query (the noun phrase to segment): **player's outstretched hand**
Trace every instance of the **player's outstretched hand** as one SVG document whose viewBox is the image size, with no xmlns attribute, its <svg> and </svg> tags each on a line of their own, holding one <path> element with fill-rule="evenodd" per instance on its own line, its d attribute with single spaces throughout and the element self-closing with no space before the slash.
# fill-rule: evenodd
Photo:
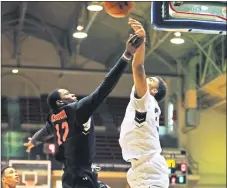
<svg viewBox="0 0 227 188">
<path fill-rule="evenodd" d="M 130 34 L 130 36 L 126 44 L 126 50 L 124 54 L 125 56 L 129 58 L 133 56 L 136 52 L 139 47 L 144 43 L 144 39 L 140 37 L 138 36 L 140 35 L 134 35 Z"/>
<path fill-rule="evenodd" d="M 34 146 L 31 141 L 31 138 L 28 138 L 29 141 L 27 143 L 23 143 L 25 144 L 23 145 L 27 147 L 26 152 L 28 152 L 29 153 Z"/>
<path fill-rule="evenodd" d="M 136 35 L 137 33 L 140 37 L 145 38 L 146 37 L 146 33 L 144 28 L 143 27 L 141 23 L 134 19 L 130 18 L 129 17 L 128 23 L 132 28 L 135 32 Z"/>
</svg>

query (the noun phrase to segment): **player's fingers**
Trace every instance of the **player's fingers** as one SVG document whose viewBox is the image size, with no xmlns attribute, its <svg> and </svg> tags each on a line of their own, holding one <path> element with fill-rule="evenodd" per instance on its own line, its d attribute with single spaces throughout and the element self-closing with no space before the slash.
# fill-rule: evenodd
<svg viewBox="0 0 227 188">
<path fill-rule="evenodd" d="M 29 153 L 30 153 L 30 149 L 27 149 L 26 152 Z"/>
<path fill-rule="evenodd" d="M 134 22 L 128 22 L 128 25 L 132 25 L 130 26 L 134 25 L 141 26 L 142 28 L 142 24 Z"/>
<path fill-rule="evenodd" d="M 141 25 L 133 24 L 130 26 L 136 31 L 139 29 L 143 29 L 143 27 Z"/>
<path fill-rule="evenodd" d="M 131 27 L 134 31 L 135 32 L 140 29 L 142 28 L 138 27 Z"/>
<path fill-rule="evenodd" d="M 28 138 L 29 142 L 32 138 L 30 137 Z"/>
<path fill-rule="evenodd" d="M 140 23 L 138 21 L 134 20 L 129 20 L 128 23 Z"/>
<path fill-rule="evenodd" d="M 128 22 L 130 22 L 141 23 L 138 21 L 133 19 L 129 19 Z"/>
<path fill-rule="evenodd" d="M 141 35 L 140 34 L 144 35 L 144 30 L 143 29 L 139 29 L 135 31 L 135 34 Z"/>
<path fill-rule="evenodd" d="M 137 24 L 143 25 L 141 23 L 135 20 L 130 20 L 129 19 L 128 24 L 134 24 L 132 23 Z"/>
<path fill-rule="evenodd" d="M 30 152 L 33 147 L 34 146 L 28 146 L 26 150 L 26 152 Z"/>
<path fill-rule="evenodd" d="M 129 21 L 135 20 L 134 19 L 133 20 L 130 16 L 128 20 Z"/>
<path fill-rule="evenodd" d="M 130 24 L 131 27 L 142 28 L 143 28 L 141 24 Z"/>
<path fill-rule="evenodd" d="M 128 22 L 135 22 L 140 23 L 140 22 L 136 20 L 131 18 L 130 16 Z"/>
<path fill-rule="evenodd" d="M 30 142 L 22 144 L 27 147 L 31 147 L 31 148 L 35 146 Z"/>
</svg>

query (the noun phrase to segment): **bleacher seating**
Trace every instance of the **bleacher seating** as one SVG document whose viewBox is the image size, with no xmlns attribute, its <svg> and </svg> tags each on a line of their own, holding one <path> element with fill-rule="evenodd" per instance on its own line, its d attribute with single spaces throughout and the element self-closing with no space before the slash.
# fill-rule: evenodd
<svg viewBox="0 0 227 188">
<path fill-rule="evenodd" d="M 115 137 L 106 135 L 96 135 L 96 152 L 95 161 L 98 162 L 102 162 L 104 161 L 109 162 L 107 161 L 112 162 L 118 163 L 121 162 L 121 163 L 123 162 L 122 158 L 121 149 L 118 141 L 118 137 L 116 135 Z"/>
<path fill-rule="evenodd" d="M 25 98 L 21 98 L 19 99 L 20 107 L 21 123 L 43 123 L 45 119 L 42 112 L 43 109 L 41 105 L 42 104 L 40 99 L 38 98 L 28 98 L 30 99 Z"/>
<path fill-rule="evenodd" d="M 19 98 L 20 114 L 20 119 L 21 123 L 41 124 L 45 122 L 46 117 L 49 112 L 48 106 L 46 102 L 46 95 L 44 95 L 39 98 L 22 98 L 24 97 Z M 122 158 L 121 149 L 118 142 L 118 136 L 109 136 L 108 133 L 97 133 L 96 136 L 96 151 L 95 162 L 99 162 L 120 163 L 125 163 Z M 125 112 L 127 106 L 130 98 L 107 98 L 106 103 L 108 106 L 108 112 L 113 116 L 113 120 L 116 126 L 118 127 L 121 125 Z M 2 96 L 2 122 L 8 122 L 7 103 L 7 98 Z M 99 126 L 104 126 L 105 122 L 102 118 L 102 114 L 97 110 L 94 114 L 94 121 L 96 126 L 101 125 Z M 38 147 L 37 150 L 36 155 L 34 154 L 32 158 L 34 158 L 38 155 L 40 155 L 42 159 L 46 155 L 39 153 L 42 152 L 42 148 Z M 161 121 L 164 119 L 163 114 L 161 117 Z M 34 132 L 31 132 L 32 136 Z M 164 125 L 164 120 L 163 123 Z"/>
<path fill-rule="evenodd" d="M 107 98 L 108 109 L 109 111 L 113 116 L 114 122 L 118 128 L 120 126 L 123 120 L 127 106 L 129 102 L 129 98 Z M 162 112 L 162 113 L 160 117 L 160 124 L 161 126 L 164 125 L 164 107 L 162 102 L 160 105 Z"/>
<path fill-rule="evenodd" d="M 121 124 L 123 120 L 125 113 L 129 100 L 129 98 L 107 98 L 106 102 L 108 105 L 108 111 L 112 114 L 114 123 L 115 123 L 118 128 Z"/>
<path fill-rule="evenodd" d="M 46 102 L 46 97 L 36 98 L 25 98 L 21 97 L 20 99 L 19 97 L 20 115 L 20 119 L 21 123 L 32 123 L 39 124 L 44 123 L 49 112 L 50 111 L 48 106 Z M 8 114 L 7 109 L 8 111 L 7 104 L 7 99 L 6 97 L 2 97 L 1 101 L 2 107 L 1 105 L 2 111 L 1 116 L 2 122 L 8 122 Z M 94 115 L 94 120 L 97 126 L 98 125 L 103 125 L 103 123 L 99 113 L 95 112 Z"/>
<path fill-rule="evenodd" d="M 39 98 L 25 98 L 23 97 L 19 98 L 20 112 L 20 119 L 21 123 L 34 123 L 38 124 L 40 123 L 44 123 L 47 115 L 49 113 L 49 109 L 46 100 L 47 95 L 43 95 Z M 129 98 L 107 98 L 106 102 L 108 106 L 108 109 L 109 113 L 113 116 L 113 121 L 118 128 L 121 124 L 129 101 Z M 7 103 L 7 99 L 6 97 L 2 97 L 2 122 L 7 122 L 8 120 Z M 102 120 L 102 114 L 100 114 L 97 110 L 94 114 L 94 120 L 96 125 L 104 125 L 104 123 Z M 160 125 L 164 125 L 164 118 L 163 113 L 160 118 Z M 81 98 L 83 97 L 78 97 Z"/>
</svg>

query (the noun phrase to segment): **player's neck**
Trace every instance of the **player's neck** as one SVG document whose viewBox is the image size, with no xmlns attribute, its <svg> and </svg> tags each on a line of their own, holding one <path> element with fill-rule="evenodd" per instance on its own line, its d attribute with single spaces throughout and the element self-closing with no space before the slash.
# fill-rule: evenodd
<svg viewBox="0 0 227 188">
<path fill-rule="evenodd" d="M 12 186 L 8 185 L 5 183 L 3 183 L 2 188 L 16 188 L 16 186 Z"/>
</svg>

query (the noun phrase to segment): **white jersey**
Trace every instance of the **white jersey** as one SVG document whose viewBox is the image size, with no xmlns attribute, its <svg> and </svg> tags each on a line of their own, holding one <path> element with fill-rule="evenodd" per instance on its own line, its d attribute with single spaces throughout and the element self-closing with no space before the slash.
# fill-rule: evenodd
<svg viewBox="0 0 227 188">
<path fill-rule="evenodd" d="M 159 127 L 159 119 L 161 112 L 158 104 L 156 100 L 150 93 L 148 88 L 146 93 L 143 97 L 139 99 L 135 98 L 135 87 L 133 87 L 130 97 L 130 101 L 127 107 L 125 116 L 121 126 L 121 129 L 119 142 L 122 149 L 122 154 L 125 161 L 129 161 L 132 159 L 139 159 L 139 158 L 147 155 L 160 154 L 162 150 L 160 144 L 158 129 Z"/>
</svg>

